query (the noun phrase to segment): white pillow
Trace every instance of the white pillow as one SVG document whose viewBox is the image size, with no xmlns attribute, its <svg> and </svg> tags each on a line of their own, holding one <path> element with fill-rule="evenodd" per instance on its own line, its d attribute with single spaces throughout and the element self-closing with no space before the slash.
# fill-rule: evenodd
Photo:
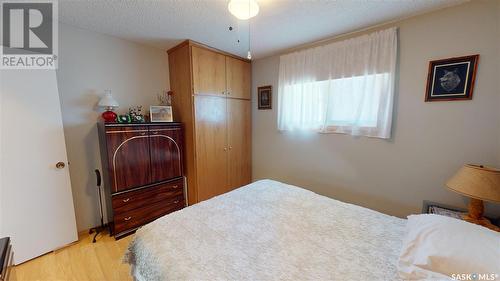
<svg viewBox="0 0 500 281">
<path fill-rule="evenodd" d="M 439 215 L 423 214 L 421 215 L 408 215 L 407 230 L 398 264 L 398 271 L 401 278 L 408 280 L 499 280 L 500 276 L 500 233 L 494 231 L 481 226 L 457 219 Z M 470 279 L 465 279 L 468 275 Z"/>
</svg>

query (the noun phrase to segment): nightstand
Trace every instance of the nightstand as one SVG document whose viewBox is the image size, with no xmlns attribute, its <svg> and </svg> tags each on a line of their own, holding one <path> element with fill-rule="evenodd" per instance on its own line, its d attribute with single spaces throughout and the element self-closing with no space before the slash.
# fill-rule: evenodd
<svg viewBox="0 0 500 281">
<path fill-rule="evenodd" d="M 465 209 L 458 208 L 451 206 L 447 205 L 430 201 L 424 200 L 423 203 L 422 213 L 431 214 L 436 214 L 463 220 L 462 216 L 468 213 L 469 212 Z M 488 218 L 494 225 L 499 226 L 500 226 L 500 218 L 492 219 L 494 218 Z"/>
</svg>

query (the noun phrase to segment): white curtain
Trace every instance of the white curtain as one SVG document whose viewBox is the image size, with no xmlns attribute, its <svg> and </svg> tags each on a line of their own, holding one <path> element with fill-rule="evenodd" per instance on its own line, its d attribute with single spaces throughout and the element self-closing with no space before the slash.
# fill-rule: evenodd
<svg viewBox="0 0 500 281">
<path fill-rule="evenodd" d="M 278 97 L 278 129 L 287 131 L 296 130 L 314 130 L 325 133 L 343 133 L 390 139 L 397 53 L 397 28 L 392 28 L 351 39 L 280 56 Z"/>
</svg>

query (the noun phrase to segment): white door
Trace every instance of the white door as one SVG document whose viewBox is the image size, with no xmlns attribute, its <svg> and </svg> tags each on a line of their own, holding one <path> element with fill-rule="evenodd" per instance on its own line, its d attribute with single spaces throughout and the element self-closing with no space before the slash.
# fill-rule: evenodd
<svg viewBox="0 0 500 281">
<path fill-rule="evenodd" d="M 2 70 L 0 74 L 1 102 L 1 146 L 2 188 L 1 199 L 2 217 L 1 221 L 3 234 L 11 237 L 15 254 L 15 263 L 19 264 L 77 240 L 76 223 L 70 181 L 56 75 L 55 70 Z M 65 167 L 55 167 L 58 162 L 64 163 Z"/>
</svg>

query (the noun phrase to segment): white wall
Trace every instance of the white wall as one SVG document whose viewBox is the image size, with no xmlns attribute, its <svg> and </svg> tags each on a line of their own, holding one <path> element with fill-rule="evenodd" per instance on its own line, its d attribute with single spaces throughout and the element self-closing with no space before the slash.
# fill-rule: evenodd
<svg viewBox="0 0 500 281">
<path fill-rule="evenodd" d="M 497 0 L 477 1 L 404 20 L 393 25 L 399 26 L 400 40 L 399 80 L 395 103 L 393 137 L 391 141 L 335 134 L 328 135 L 279 133 L 276 128 L 279 56 L 253 61 L 253 179 L 270 178 L 305 187 L 315 192 L 398 216 L 420 211 L 424 199 L 460 206 L 467 202 L 464 198 L 444 188 L 444 183 L 463 163 L 479 163 L 500 166 L 500 140 L 499 131 L 500 109 L 498 44 L 499 10 Z M 431 60 L 480 53 L 479 65 L 473 101 L 466 101 L 425 103 L 424 99 L 428 62 Z M 257 86 L 273 85 L 273 111 L 257 110 L 256 99 Z M 489 204 L 489 212 L 500 216 L 498 205 L 494 211 Z"/>
<path fill-rule="evenodd" d="M 165 51 L 138 44 L 113 37 L 69 26 L 64 24 L 59 24 L 59 67 L 57 74 L 69 162 L 78 229 L 84 230 L 99 224 L 98 200 L 96 191 L 94 169 L 101 168 L 96 123 L 100 117 L 100 113 L 96 109 L 96 104 L 105 89 L 109 89 L 120 104 L 119 112 L 126 112 L 131 105 L 142 105 L 146 108 L 156 103 L 156 94 L 165 89 L 169 89 L 168 74 L 168 58 Z"/>
</svg>

